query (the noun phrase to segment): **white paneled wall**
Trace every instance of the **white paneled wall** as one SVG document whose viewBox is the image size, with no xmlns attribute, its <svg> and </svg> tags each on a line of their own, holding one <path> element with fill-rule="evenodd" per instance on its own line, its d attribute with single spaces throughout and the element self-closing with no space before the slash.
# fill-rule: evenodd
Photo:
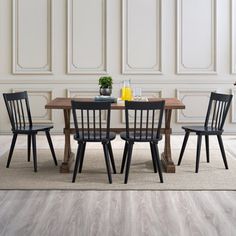
<svg viewBox="0 0 236 236">
<path fill-rule="evenodd" d="M 49 0 L 13 0 L 12 13 L 13 29 L 13 44 L 12 48 L 13 52 L 12 65 L 13 67 L 12 72 L 15 74 L 39 74 L 52 73 L 53 56 L 52 52 L 53 40 L 53 1 Z"/>
<path fill-rule="evenodd" d="M 187 88 L 183 89 L 179 88 L 181 89 L 177 89 L 177 98 L 183 102 L 188 109 L 178 110 L 177 113 L 177 123 L 202 123 L 205 121 L 206 111 L 208 107 L 208 102 L 210 98 L 210 94 L 213 90 L 214 92 L 217 91 L 211 88 L 207 89 L 202 88 L 200 89 L 191 89 Z M 199 104 L 199 108 L 201 105 L 201 109 L 196 109 L 197 104 Z"/>
<path fill-rule="evenodd" d="M 181 132 L 181 126 L 185 124 L 197 124 L 203 122 L 209 97 L 210 91 L 217 91 L 236 95 L 236 88 L 232 85 L 236 80 L 236 0 L 86 0 L 0 0 L 0 93 L 7 92 L 28 90 L 34 120 L 39 123 L 54 123 L 54 133 L 61 133 L 63 125 L 63 111 L 51 111 L 43 109 L 46 103 L 56 97 L 85 97 L 98 95 L 98 79 L 101 75 L 109 74 L 114 78 L 113 95 L 119 97 L 122 79 L 131 79 L 133 87 L 141 87 L 145 96 L 168 97 L 177 97 L 186 105 L 186 109 L 172 113 L 173 129 L 175 133 Z M 236 98 L 234 97 L 232 106 L 225 129 L 229 133 L 236 133 Z M 1 95 L 0 133 L 9 133 L 9 122 Z M 115 110 L 112 114 L 112 125 L 124 127 L 123 113 Z"/>
<path fill-rule="evenodd" d="M 217 72 L 216 60 L 217 50 L 216 44 L 217 42 L 217 37 L 216 33 L 217 27 L 217 23 L 216 14 L 217 16 L 216 0 L 177 0 L 177 70 L 178 74 L 213 74 Z"/>
<path fill-rule="evenodd" d="M 67 0 L 68 4 L 67 21 L 68 22 L 67 29 L 68 50 L 67 54 L 68 60 L 68 74 L 102 74 L 107 73 L 107 16 L 107 0 Z"/>
<path fill-rule="evenodd" d="M 140 0 L 122 0 L 122 51 L 123 55 L 122 60 L 122 72 L 125 74 L 161 74 L 161 36 L 162 29 L 161 22 L 161 0 L 150 0 L 146 1 Z"/>
<path fill-rule="evenodd" d="M 234 0 L 232 0 L 231 3 L 231 70 L 232 74 L 236 74 L 236 1 Z"/>
</svg>

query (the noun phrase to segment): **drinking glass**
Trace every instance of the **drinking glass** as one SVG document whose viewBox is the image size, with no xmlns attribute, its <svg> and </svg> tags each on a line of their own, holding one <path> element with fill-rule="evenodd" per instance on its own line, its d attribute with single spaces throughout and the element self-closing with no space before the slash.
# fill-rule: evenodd
<svg viewBox="0 0 236 236">
<path fill-rule="evenodd" d="M 124 80 L 123 82 L 122 93 L 122 97 L 121 97 L 124 102 L 126 100 L 131 101 L 132 99 L 132 93 L 131 84 L 130 80 Z"/>
<path fill-rule="evenodd" d="M 142 89 L 140 88 L 134 88 L 133 90 L 133 94 L 134 100 L 139 100 L 137 101 L 142 100 Z"/>
</svg>

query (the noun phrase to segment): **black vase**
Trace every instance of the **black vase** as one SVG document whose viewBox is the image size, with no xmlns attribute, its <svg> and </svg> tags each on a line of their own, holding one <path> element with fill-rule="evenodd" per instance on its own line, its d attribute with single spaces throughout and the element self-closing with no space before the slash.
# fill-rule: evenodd
<svg viewBox="0 0 236 236">
<path fill-rule="evenodd" d="M 100 87 L 100 95 L 105 96 L 110 96 L 112 92 L 112 88 L 111 87 L 109 88 L 104 88 Z"/>
</svg>

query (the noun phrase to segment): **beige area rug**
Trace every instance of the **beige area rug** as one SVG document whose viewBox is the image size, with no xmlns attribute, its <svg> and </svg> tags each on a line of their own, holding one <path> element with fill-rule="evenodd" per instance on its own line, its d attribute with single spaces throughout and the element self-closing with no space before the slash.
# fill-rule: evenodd
<svg viewBox="0 0 236 236">
<path fill-rule="evenodd" d="M 78 174 L 75 183 L 71 183 L 72 176 L 72 172 L 68 174 L 63 174 L 59 173 L 59 167 L 55 167 L 50 154 L 49 150 L 38 150 L 38 173 L 33 173 L 33 162 L 27 163 L 26 150 L 16 149 L 9 169 L 5 168 L 8 153 L 4 154 L 0 159 L 0 189 L 34 189 L 51 190 L 55 189 L 66 190 L 153 190 L 236 190 L 236 158 L 231 153 L 227 152 L 227 157 L 229 166 L 229 170 L 224 169 L 223 161 L 219 150 L 210 150 L 211 159 L 211 163 L 206 163 L 205 150 L 202 151 L 199 173 L 194 173 L 195 167 L 195 149 L 186 150 L 181 166 L 176 168 L 176 174 L 171 174 L 163 173 L 164 181 L 163 185 L 159 181 L 159 176 L 153 172 L 150 150 L 146 149 L 134 149 L 131 166 L 128 185 L 123 184 L 124 178 L 124 174 L 120 174 L 112 175 L 113 179 L 113 184 L 108 184 L 104 158 L 102 150 L 94 149 L 90 149 L 86 150 L 83 170 L 82 174 Z M 117 169 L 119 172 L 122 156 L 123 149 L 114 149 L 114 153 Z M 60 164 L 63 156 L 63 150 L 55 150 Z M 179 150 L 173 150 L 172 154 L 176 164 L 179 153 Z"/>
</svg>

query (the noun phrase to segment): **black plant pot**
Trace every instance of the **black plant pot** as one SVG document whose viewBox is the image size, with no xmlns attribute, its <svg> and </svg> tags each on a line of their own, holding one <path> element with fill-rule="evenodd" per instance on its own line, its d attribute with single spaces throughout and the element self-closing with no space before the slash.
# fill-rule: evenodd
<svg viewBox="0 0 236 236">
<path fill-rule="evenodd" d="M 100 95 L 105 96 L 110 96 L 112 92 L 112 88 L 104 88 L 100 87 Z"/>
</svg>

